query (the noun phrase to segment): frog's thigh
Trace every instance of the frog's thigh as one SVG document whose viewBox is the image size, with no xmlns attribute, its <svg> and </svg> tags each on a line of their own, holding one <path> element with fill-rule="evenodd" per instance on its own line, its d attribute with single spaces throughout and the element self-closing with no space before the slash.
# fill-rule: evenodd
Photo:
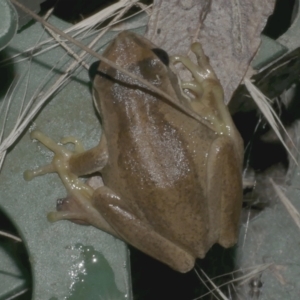
<svg viewBox="0 0 300 300">
<path fill-rule="evenodd" d="M 112 191 L 106 187 L 101 187 L 96 190 L 93 196 L 94 206 L 101 214 L 122 239 L 137 248 L 143 252 L 168 265 L 172 268 L 180 272 L 186 272 L 192 269 L 194 265 L 195 258 L 151 229 L 150 226 L 143 221 L 137 218 L 131 211 L 125 202 L 119 197 L 114 195 Z"/>
<path fill-rule="evenodd" d="M 104 133 L 102 133 L 101 140 L 97 146 L 89 150 L 79 153 L 75 154 L 71 156 L 69 161 L 70 171 L 78 176 L 90 174 L 99 171 L 106 165 L 108 157 L 108 153 L 107 149 L 106 140 Z"/>
<path fill-rule="evenodd" d="M 242 201 L 242 182 L 240 161 L 236 154 L 232 141 L 229 137 L 223 136 L 225 137 L 220 137 L 213 142 L 209 155 L 207 179 L 208 185 L 208 200 L 210 227 L 212 243 L 217 242 L 224 247 L 231 247 L 236 243 L 238 231 Z"/>
</svg>

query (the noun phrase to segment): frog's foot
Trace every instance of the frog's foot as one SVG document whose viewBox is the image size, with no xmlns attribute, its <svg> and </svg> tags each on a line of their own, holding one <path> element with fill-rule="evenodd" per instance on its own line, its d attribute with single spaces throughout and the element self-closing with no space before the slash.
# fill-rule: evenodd
<svg viewBox="0 0 300 300">
<path fill-rule="evenodd" d="M 73 191 L 72 195 L 68 195 L 66 198 L 58 199 L 57 202 L 57 211 L 48 213 L 47 217 L 50 222 L 55 222 L 61 220 L 68 220 L 81 225 L 91 225 L 104 231 L 121 239 L 121 238 L 111 226 L 105 219 L 94 205 L 93 196 L 88 197 L 79 191 Z"/>
<path fill-rule="evenodd" d="M 50 164 L 46 165 L 35 170 L 28 170 L 24 172 L 24 179 L 28 181 L 33 179 L 34 177 L 43 175 L 48 173 L 52 173 L 62 171 L 62 174 L 67 173 L 67 162 L 70 157 L 74 154 L 79 153 L 84 151 L 83 145 L 79 140 L 74 137 L 66 137 L 61 140 L 61 144 L 74 143 L 74 150 L 73 152 L 69 150 L 64 147 L 59 145 L 54 141 L 39 131 L 32 131 L 30 135 L 32 139 L 35 139 L 39 141 L 55 154 L 53 160 Z"/>
<path fill-rule="evenodd" d="M 49 173 L 57 172 L 68 192 L 68 196 L 64 199 L 59 201 L 57 206 L 58 212 L 50 212 L 48 215 L 48 220 L 52 222 L 63 220 L 70 220 L 77 223 L 84 224 L 89 224 L 99 228 L 111 234 L 116 235 L 115 231 L 110 226 L 102 217 L 100 213 L 92 206 L 92 196 L 94 192 L 94 188 L 85 183 L 71 170 L 70 159 L 75 160 L 75 164 L 77 161 L 82 161 L 82 157 L 90 157 L 94 152 L 98 153 L 100 148 L 104 150 L 100 154 L 105 151 L 105 147 L 93 149 L 85 152 L 81 143 L 75 137 L 69 137 L 62 139 L 62 144 L 71 143 L 75 144 L 75 151 L 71 151 L 60 145 L 39 131 L 33 131 L 31 134 L 31 138 L 38 140 L 55 154 L 51 163 L 32 171 L 31 170 L 25 171 L 24 176 L 25 180 L 30 180 L 37 176 Z M 103 155 L 104 157 L 102 161 L 100 160 L 99 164 L 103 165 L 107 156 Z"/>
<path fill-rule="evenodd" d="M 205 83 L 205 81 L 209 80 L 213 80 L 218 81 L 214 71 L 211 66 L 210 66 L 208 57 L 205 55 L 200 43 L 192 43 L 191 48 L 192 52 L 195 54 L 197 59 L 198 65 L 193 62 L 189 57 L 181 56 L 173 56 L 171 57 L 171 61 L 173 64 L 177 63 L 181 63 L 190 71 L 194 78 L 197 83 Z"/>
<path fill-rule="evenodd" d="M 60 220 L 69 220 L 75 223 L 82 225 L 88 225 L 90 224 L 87 219 L 84 212 L 85 211 L 79 204 L 73 196 L 69 195 L 67 197 L 58 199 L 56 205 L 57 212 L 50 212 L 47 217 L 50 222 L 54 222 Z M 93 176 L 86 181 L 86 184 L 94 189 L 96 189 L 103 186 L 103 182 L 101 176 Z"/>
<path fill-rule="evenodd" d="M 61 220 L 69 220 L 75 223 L 82 225 L 89 225 L 89 222 L 86 220 L 84 210 L 83 212 L 81 208 L 77 201 L 70 195 L 64 198 L 57 199 L 56 207 L 57 211 L 48 213 L 47 217 L 49 222 L 55 222 Z"/>
<path fill-rule="evenodd" d="M 181 56 L 175 56 L 171 58 L 172 64 L 181 63 L 190 71 L 194 79 L 194 80 L 187 82 L 181 82 L 181 89 L 191 91 L 194 96 L 193 98 L 189 97 L 192 109 L 199 115 L 210 122 L 217 133 L 222 134 L 230 134 L 228 127 L 232 124 L 230 115 L 226 106 L 223 101 L 223 91 L 222 87 L 209 63 L 209 59 L 205 55 L 201 46 L 200 43 L 194 43 L 191 47 L 192 52 L 195 54 L 198 64 L 195 64 L 190 58 Z"/>
<path fill-rule="evenodd" d="M 69 161 L 71 157 L 80 153 L 84 151 L 82 144 L 76 138 L 72 137 L 67 137 L 62 139 L 63 144 L 69 143 L 73 143 L 75 146 L 75 151 L 71 151 L 63 146 L 59 145 L 53 140 L 39 131 L 32 131 L 31 134 L 31 138 L 39 141 L 43 144 L 50 150 L 55 153 L 52 162 L 35 170 L 28 170 L 24 172 L 24 180 L 31 180 L 35 177 L 49 173 L 57 172 L 70 195 L 74 189 L 75 190 L 80 191 L 87 199 L 91 197 L 93 193 L 93 189 L 78 178 L 78 176 L 70 171 Z"/>
<path fill-rule="evenodd" d="M 81 152 L 84 150 L 82 144 L 76 138 L 72 137 L 67 137 L 61 140 L 63 144 L 69 143 L 73 143 L 75 146 L 75 151 L 71 151 L 63 146 L 59 145 L 54 141 L 39 131 L 32 131 L 31 134 L 31 138 L 39 141 L 43 144 L 50 150 L 55 153 L 52 162 L 35 170 L 28 170 L 24 172 L 24 180 L 31 180 L 37 176 L 40 176 L 49 173 L 58 173 L 64 184 L 67 190 L 69 195 L 73 195 L 74 190 L 80 191 L 81 195 L 81 204 L 87 205 L 85 204 L 89 202 L 93 193 L 93 189 L 78 178 L 78 176 L 72 173 L 69 169 L 69 160 L 73 155 Z M 67 219 L 73 219 L 72 215 L 62 214 L 58 214 L 52 213 L 53 217 L 51 218 L 52 220 Z"/>
</svg>

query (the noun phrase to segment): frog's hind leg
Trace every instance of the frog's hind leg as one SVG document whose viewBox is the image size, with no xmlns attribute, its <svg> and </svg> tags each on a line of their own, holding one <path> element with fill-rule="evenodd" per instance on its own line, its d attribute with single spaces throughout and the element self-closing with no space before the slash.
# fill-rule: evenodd
<svg viewBox="0 0 300 300">
<path fill-rule="evenodd" d="M 132 212 L 128 206 L 119 196 L 115 194 L 107 187 L 104 186 L 97 189 L 93 196 L 93 204 L 101 214 L 114 229 L 122 239 L 145 253 L 166 264 L 172 268 L 180 272 L 186 272 L 192 269 L 194 265 L 195 258 L 184 250 L 182 249 L 153 230 L 147 222 L 140 219 Z"/>
<path fill-rule="evenodd" d="M 84 151 L 82 144 L 74 137 L 69 137 L 62 139 L 62 143 L 73 143 L 75 146 L 75 151 L 71 151 L 61 145 L 59 145 L 53 140 L 39 131 L 33 131 L 31 134 L 31 138 L 36 139 L 46 146 L 49 149 L 55 153 L 51 163 L 35 170 L 29 170 L 25 171 L 24 176 L 25 180 L 30 180 L 37 176 L 43 175 L 50 172 L 57 172 L 67 190 L 68 195 L 58 206 L 58 212 L 52 212 L 48 214 L 49 221 L 70 220 L 77 223 L 93 225 L 113 235 L 117 236 L 116 232 L 111 227 L 100 214 L 91 204 L 91 201 L 94 189 L 78 178 L 78 173 L 92 171 L 92 167 L 105 165 L 106 159 L 106 147 L 105 140 L 96 147 L 88 151 Z M 98 159 L 96 163 L 92 166 L 91 155 L 94 159 L 96 155 Z M 84 167 L 86 158 L 87 162 L 87 167 Z M 77 172 L 77 174 L 73 171 L 72 166 Z"/>
<path fill-rule="evenodd" d="M 231 139 L 225 136 L 222 136 L 215 140 L 212 145 L 207 165 L 207 195 L 209 211 L 209 225 L 211 241 L 211 244 L 217 242 L 221 245 L 226 248 L 233 246 L 237 242 L 238 231 L 240 220 L 240 214 L 243 195 L 242 182 L 240 158 L 235 156 L 237 156 Z"/>
</svg>

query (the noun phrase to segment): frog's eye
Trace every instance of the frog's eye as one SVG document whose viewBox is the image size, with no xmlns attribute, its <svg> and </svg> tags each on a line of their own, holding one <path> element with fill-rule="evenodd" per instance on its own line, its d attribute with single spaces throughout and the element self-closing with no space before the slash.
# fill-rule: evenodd
<svg viewBox="0 0 300 300">
<path fill-rule="evenodd" d="M 165 51 L 162 49 L 158 48 L 154 48 L 153 50 L 152 48 L 152 52 L 167 66 L 169 66 L 169 56 L 166 51 Z"/>
<path fill-rule="evenodd" d="M 98 68 L 100 61 L 97 61 L 95 62 L 90 65 L 88 73 L 89 73 L 90 80 L 93 81 L 97 73 L 98 69 Z"/>
</svg>

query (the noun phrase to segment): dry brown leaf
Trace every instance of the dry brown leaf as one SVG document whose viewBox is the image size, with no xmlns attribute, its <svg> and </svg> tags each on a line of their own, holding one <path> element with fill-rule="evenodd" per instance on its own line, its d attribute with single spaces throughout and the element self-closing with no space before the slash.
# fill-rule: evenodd
<svg viewBox="0 0 300 300">
<path fill-rule="evenodd" d="M 171 55 L 188 53 L 190 44 L 194 41 L 200 41 L 203 47 L 205 52 L 209 57 L 212 65 L 223 86 L 225 95 L 225 103 L 228 103 L 231 98 L 233 93 L 240 83 L 260 45 L 260 35 L 267 21 L 268 16 L 274 11 L 275 0 L 231 0 L 227 1 L 221 0 L 180 0 L 172 1 L 154 0 L 153 8 L 153 12 L 148 25 L 148 30 L 146 37 L 165 50 Z"/>
</svg>

